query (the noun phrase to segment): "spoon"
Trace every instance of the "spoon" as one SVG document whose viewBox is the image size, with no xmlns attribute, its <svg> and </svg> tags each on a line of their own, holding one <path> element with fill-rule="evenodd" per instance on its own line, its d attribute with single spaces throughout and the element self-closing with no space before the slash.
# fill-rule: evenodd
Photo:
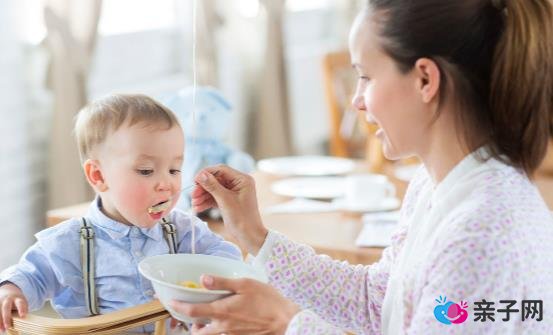
<svg viewBox="0 0 553 335">
<path fill-rule="evenodd" d="M 168 209 L 171 203 L 172 198 L 169 198 L 169 199 L 156 205 L 152 206 L 148 208 L 148 212 L 149 214 L 158 213 Z M 190 189 L 196 186 L 196 184 L 192 184 L 181 189 L 177 194 Z"/>
</svg>

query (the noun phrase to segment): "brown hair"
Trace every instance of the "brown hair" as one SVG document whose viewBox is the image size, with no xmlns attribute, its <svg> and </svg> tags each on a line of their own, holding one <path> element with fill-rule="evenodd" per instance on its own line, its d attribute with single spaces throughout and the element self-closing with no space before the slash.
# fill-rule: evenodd
<svg viewBox="0 0 553 335">
<path fill-rule="evenodd" d="M 396 63 L 401 72 L 405 73 L 412 69 L 417 60 L 424 57 L 433 59 L 440 68 L 442 81 L 449 90 L 440 89 L 440 97 L 445 98 L 447 94 L 454 94 L 457 103 L 464 108 L 457 116 L 464 143 L 471 151 L 484 144 L 489 148 L 491 156 L 523 170 L 529 175 L 538 167 L 545 155 L 549 138 L 553 133 L 553 7 L 549 0 L 368 0 L 368 8 L 379 29 L 383 49 Z"/>
<path fill-rule="evenodd" d="M 129 126 L 141 123 L 154 127 L 167 127 L 164 129 L 170 129 L 175 125 L 180 126 L 176 117 L 172 111 L 155 100 L 147 96 L 139 94 L 115 94 L 100 99 L 91 103 L 80 110 L 76 118 L 75 129 L 74 129 L 78 144 L 80 157 L 83 162 L 90 157 L 91 153 L 96 146 L 104 142 L 110 132 L 114 132 L 127 121 Z"/>
</svg>

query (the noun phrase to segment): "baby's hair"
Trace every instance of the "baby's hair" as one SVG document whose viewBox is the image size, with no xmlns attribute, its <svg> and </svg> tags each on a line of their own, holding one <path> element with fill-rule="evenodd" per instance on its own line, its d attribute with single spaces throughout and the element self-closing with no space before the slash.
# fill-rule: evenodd
<svg viewBox="0 0 553 335">
<path fill-rule="evenodd" d="M 118 129 L 125 123 L 130 127 L 139 123 L 154 127 L 166 129 L 170 129 L 175 125 L 180 126 L 179 122 L 175 115 L 172 111 L 155 100 L 145 95 L 139 94 L 113 94 L 92 102 L 80 110 L 77 116 L 74 130 L 78 145 L 80 157 L 82 162 L 89 158 L 95 147 L 104 142 L 108 135 Z"/>
<path fill-rule="evenodd" d="M 396 63 L 401 72 L 408 73 L 419 58 L 429 58 L 435 61 L 441 72 L 440 102 L 453 96 L 463 112 L 456 114 L 461 140 L 471 151 L 485 144 L 492 156 L 520 169 L 531 175 L 545 157 L 548 141 L 553 132 L 553 7 L 551 0 L 368 0 L 367 15 L 377 26 L 383 49 Z"/>
</svg>

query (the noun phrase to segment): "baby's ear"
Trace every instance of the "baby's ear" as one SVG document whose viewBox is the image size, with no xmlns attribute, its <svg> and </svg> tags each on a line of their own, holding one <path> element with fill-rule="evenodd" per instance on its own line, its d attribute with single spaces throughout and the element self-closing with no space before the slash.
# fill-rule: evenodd
<svg viewBox="0 0 553 335">
<path fill-rule="evenodd" d="M 97 192 L 104 192 L 108 190 L 108 186 L 105 182 L 99 160 L 87 159 L 83 165 L 84 172 L 87 180 L 93 189 Z"/>
</svg>

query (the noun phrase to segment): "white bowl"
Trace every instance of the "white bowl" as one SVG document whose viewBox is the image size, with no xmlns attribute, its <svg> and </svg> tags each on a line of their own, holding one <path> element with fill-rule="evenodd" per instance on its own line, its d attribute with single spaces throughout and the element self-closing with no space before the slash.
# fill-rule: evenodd
<svg viewBox="0 0 553 335">
<path fill-rule="evenodd" d="M 173 310 L 169 304 L 172 300 L 178 300 L 190 303 L 208 303 L 222 298 L 231 295 L 231 291 L 188 288 L 178 284 L 184 281 L 192 281 L 199 284 L 201 274 L 207 274 L 229 278 L 250 278 L 265 282 L 269 281 L 263 270 L 261 270 L 241 261 L 215 256 L 199 254 L 167 254 L 148 257 L 141 261 L 138 266 L 140 273 L 151 282 L 158 298 L 163 305 L 171 314 L 175 318 L 188 323 L 194 322 L 207 324 L 210 320 L 200 319 L 192 319 Z"/>
</svg>

